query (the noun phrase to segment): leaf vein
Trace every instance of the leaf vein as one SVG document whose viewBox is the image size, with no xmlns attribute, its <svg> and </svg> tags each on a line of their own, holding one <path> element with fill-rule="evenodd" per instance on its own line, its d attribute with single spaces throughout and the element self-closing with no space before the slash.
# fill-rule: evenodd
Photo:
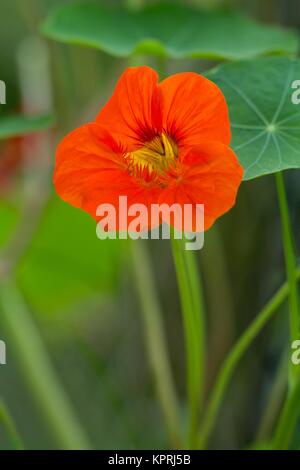
<svg viewBox="0 0 300 470">
<path fill-rule="evenodd" d="M 266 125 L 268 125 L 269 124 L 266 118 L 261 112 L 254 102 L 235 84 L 230 81 L 226 78 L 226 80 L 223 76 L 222 80 L 229 86 L 243 99 L 250 109 L 252 109 L 260 120 Z"/>
</svg>

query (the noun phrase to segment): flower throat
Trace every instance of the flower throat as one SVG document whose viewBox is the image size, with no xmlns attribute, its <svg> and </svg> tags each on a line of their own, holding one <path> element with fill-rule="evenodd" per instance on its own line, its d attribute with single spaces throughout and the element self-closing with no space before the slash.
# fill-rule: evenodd
<svg viewBox="0 0 300 470">
<path fill-rule="evenodd" d="M 129 168 L 132 174 L 137 175 L 135 174 L 143 173 L 145 169 L 150 173 L 154 172 L 160 174 L 167 170 L 175 161 L 178 156 L 178 147 L 172 138 L 163 133 L 162 134 L 155 136 L 152 140 L 145 143 L 142 147 L 135 151 L 128 153 L 125 157 L 129 164 Z"/>
</svg>

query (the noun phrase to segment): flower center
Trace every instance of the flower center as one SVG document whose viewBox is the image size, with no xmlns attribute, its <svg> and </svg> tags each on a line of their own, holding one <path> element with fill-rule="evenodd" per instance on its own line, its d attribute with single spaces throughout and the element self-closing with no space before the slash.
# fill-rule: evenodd
<svg viewBox="0 0 300 470">
<path fill-rule="evenodd" d="M 157 173 L 162 173 L 169 168 L 178 156 L 178 147 L 172 138 L 162 133 L 162 134 L 155 136 L 152 140 L 145 143 L 144 146 L 137 150 L 126 154 L 125 157 L 129 164 L 129 168 L 132 174 L 137 175 L 143 173 L 145 169 L 150 173 L 154 172 Z"/>
</svg>

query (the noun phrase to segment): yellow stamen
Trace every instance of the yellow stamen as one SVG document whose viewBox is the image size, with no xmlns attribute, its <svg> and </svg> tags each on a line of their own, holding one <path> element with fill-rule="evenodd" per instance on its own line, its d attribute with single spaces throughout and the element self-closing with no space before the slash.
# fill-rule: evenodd
<svg viewBox="0 0 300 470">
<path fill-rule="evenodd" d="M 126 154 L 125 157 L 128 161 L 134 173 L 142 171 L 146 168 L 151 172 L 161 173 L 169 167 L 174 162 L 178 155 L 178 148 L 175 142 L 166 134 L 156 135 L 156 137 L 150 141 L 145 143 L 143 147 L 133 152 Z"/>
</svg>

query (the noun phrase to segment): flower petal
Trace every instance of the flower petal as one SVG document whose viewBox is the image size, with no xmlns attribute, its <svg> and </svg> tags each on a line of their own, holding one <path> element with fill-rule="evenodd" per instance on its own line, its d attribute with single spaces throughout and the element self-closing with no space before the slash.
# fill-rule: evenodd
<svg viewBox="0 0 300 470">
<path fill-rule="evenodd" d="M 102 127 L 95 123 L 90 123 L 79 128 L 67 135 L 58 146 L 56 154 L 56 163 L 54 175 L 54 184 L 57 192 L 64 201 L 89 213 L 94 219 L 99 220 L 96 214 L 99 204 L 112 204 L 115 208 L 117 216 L 117 229 L 119 230 L 118 222 L 119 216 L 119 196 L 126 196 L 128 206 L 137 203 L 144 204 L 148 209 L 151 203 L 156 202 L 158 197 L 158 190 L 154 188 L 148 188 L 129 174 L 127 167 L 115 141 Z M 141 230 L 152 227 L 150 219 Z M 129 216 L 128 223 L 133 218 Z"/>
<path fill-rule="evenodd" d="M 178 203 L 183 207 L 184 204 L 193 204 L 193 218 L 196 213 L 196 204 L 204 204 L 204 229 L 206 230 L 211 227 L 215 220 L 229 210 L 235 203 L 237 192 L 243 176 L 243 170 L 234 153 L 230 148 L 219 142 L 204 142 L 188 150 L 175 176 L 173 172 L 169 177 L 169 184 L 160 194 L 159 203 L 165 202 L 169 204 Z"/>
<path fill-rule="evenodd" d="M 116 182 L 125 175 L 125 165 L 122 157 L 117 151 L 117 146 L 106 130 L 102 129 L 98 124 L 92 123 L 83 126 L 73 131 L 64 138 L 59 145 L 56 152 L 56 162 L 54 176 L 54 184 L 58 193 L 64 200 L 77 207 L 83 208 L 91 193 L 95 187 L 100 187 L 106 181 L 112 180 Z"/>
<path fill-rule="evenodd" d="M 219 141 L 227 145 L 230 143 L 230 125 L 227 105 L 224 97 L 219 87 L 206 78 L 198 74 L 190 72 L 174 74 L 162 81 L 159 86 L 162 92 L 163 106 L 163 126 L 167 133 L 172 137 L 181 145 L 195 145 L 204 140 L 212 140 Z"/>
<path fill-rule="evenodd" d="M 97 122 L 107 129 L 112 132 L 117 141 L 126 147 L 127 151 L 133 150 L 138 147 L 143 143 L 151 140 L 157 133 L 161 132 L 161 95 L 158 86 L 158 77 L 156 72 L 152 69 L 146 66 L 127 68 L 120 78 L 112 96 L 97 116 Z"/>
</svg>

